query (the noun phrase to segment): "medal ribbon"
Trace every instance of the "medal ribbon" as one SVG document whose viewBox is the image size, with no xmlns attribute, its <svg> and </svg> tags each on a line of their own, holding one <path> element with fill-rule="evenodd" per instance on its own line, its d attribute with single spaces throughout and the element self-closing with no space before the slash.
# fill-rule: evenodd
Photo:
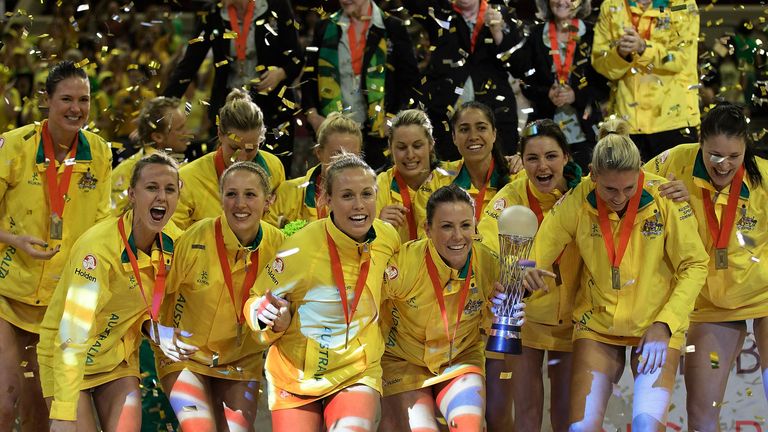
<svg viewBox="0 0 768 432">
<path fill-rule="evenodd" d="M 453 343 L 455 339 L 457 330 L 458 330 L 468 294 L 470 282 L 473 274 L 472 267 L 472 257 L 470 257 L 469 268 L 460 292 L 457 310 L 456 324 L 454 328 L 453 335 L 450 334 L 447 312 L 443 292 L 444 286 L 441 282 L 438 275 L 437 269 L 431 256 L 429 248 L 427 248 L 425 255 L 426 265 L 440 309 L 446 335 L 452 351 Z M 449 360 L 453 353 L 449 352 Z"/>
<path fill-rule="evenodd" d="M 348 304 L 343 270 L 336 244 L 326 228 L 326 234 L 331 262 L 331 268 L 333 275 L 341 300 L 348 334 L 350 323 L 353 318 L 360 300 L 366 282 L 370 267 L 370 256 L 367 257 L 360 267 L 360 271 L 355 286 L 354 297 L 351 310 L 348 308 Z M 367 252 L 368 244 L 364 245 L 364 254 Z"/>
<path fill-rule="evenodd" d="M 627 0 L 624 0 L 625 7 L 629 20 L 631 24 L 640 35 L 639 26 L 642 16 L 638 15 L 634 15 L 631 10 L 629 4 Z M 652 30 L 655 25 L 655 19 L 654 21 L 645 32 L 641 36 L 646 40 L 650 40 L 650 35 Z"/>
<path fill-rule="evenodd" d="M 165 292 L 166 271 L 165 269 L 164 254 L 162 240 L 162 233 L 158 234 L 158 240 L 160 247 L 160 264 L 155 275 L 155 280 L 151 305 L 149 304 L 144 290 L 136 256 L 131 248 L 126 235 L 124 223 L 122 216 L 118 221 L 118 228 L 125 248 L 135 277 L 151 318 L 154 323 L 158 322 L 159 311 Z"/>
<path fill-rule="evenodd" d="M 408 186 L 400 173 L 394 168 L 394 177 L 398 186 L 403 203 L 403 204 L 407 211 L 406 213 L 406 217 L 409 233 L 409 239 L 413 240 L 417 238 L 417 228 L 412 203 Z"/>
<path fill-rule="evenodd" d="M 744 166 L 742 165 L 737 171 L 731 183 L 727 204 L 722 217 L 722 224 L 718 224 L 717 218 L 713 202 L 710 193 L 709 189 L 702 189 L 704 206 L 710 233 L 717 249 L 722 249 L 727 248 L 733 226 L 744 174 Z"/>
<path fill-rule="evenodd" d="M 484 24 L 485 16 L 488 6 L 487 0 L 480 0 L 479 9 L 476 17 L 476 21 L 473 30 L 471 38 L 470 52 L 473 53 L 476 46 L 476 42 Z M 460 14 L 463 12 L 454 3 L 453 10 Z"/>
<path fill-rule="evenodd" d="M 642 194 L 642 186 L 644 179 L 644 172 L 640 171 L 637 184 L 637 190 L 629 202 L 625 214 L 620 223 L 619 242 L 618 250 L 615 249 L 614 240 L 606 204 L 596 191 L 595 192 L 597 203 L 600 227 L 610 262 L 612 267 L 619 268 L 627 247 L 632 230 L 638 211 L 640 198 Z"/>
<path fill-rule="evenodd" d="M 236 315 L 238 324 L 242 325 L 245 321 L 245 318 L 243 306 L 247 300 L 250 294 L 250 287 L 253 285 L 257 275 L 259 258 L 258 257 L 258 249 L 250 253 L 251 260 L 249 268 L 246 262 L 246 275 L 243 281 L 241 293 L 241 300 L 240 309 L 236 303 L 231 270 L 228 260 L 222 229 L 221 216 L 216 219 L 215 226 L 216 249 L 221 268 L 224 278 Z"/>
<path fill-rule="evenodd" d="M 543 220 L 544 216 L 539 200 L 535 197 L 530 188 L 530 183 L 526 183 L 526 192 L 529 204 L 529 208 L 534 212 L 537 218 L 539 226 L 540 227 Z M 565 250 L 563 250 L 556 259 L 555 264 L 559 264 L 563 254 Z"/>
<path fill-rule="evenodd" d="M 571 20 L 571 25 L 567 47 L 565 61 L 562 61 L 559 45 L 556 26 L 554 20 L 549 22 L 549 31 L 551 50 L 552 55 L 557 77 L 561 84 L 565 84 L 568 80 L 573 62 L 576 44 L 576 32 L 578 28 L 578 19 L 575 18 Z"/>
<path fill-rule="evenodd" d="M 65 166 L 61 181 L 62 182 L 58 182 L 54 144 L 48 128 L 48 121 L 43 124 L 42 131 L 43 147 L 45 156 L 48 160 L 48 165 L 46 168 L 46 175 L 50 209 L 62 219 L 66 201 L 65 196 L 68 191 L 75 163 L 70 164 L 64 163 Z M 73 143 L 66 159 L 73 159 L 76 155 L 78 140 L 77 134 Z"/>
<path fill-rule="evenodd" d="M 221 147 L 219 147 L 214 156 L 214 163 L 217 175 L 217 179 L 220 179 L 222 175 L 226 168 L 226 166 L 223 157 L 223 151 Z"/>
<path fill-rule="evenodd" d="M 366 19 L 363 19 L 364 23 L 363 22 L 362 34 L 359 41 L 357 38 L 356 24 L 350 19 L 347 33 L 351 58 L 352 67 L 355 75 L 360 75 L 362 71 L 362 66 L 365 46 L 366 46 L 367 33 L 372 17 L 372 3 L 369 3 L 369 6 Z"/>
<path fill-rule="evenodd" d="M 232 30 L 238 34 L 234 42 L 238 61 L 244 61 L 246 57 L 247 40 L 250 30 L 250 25 L 253 18 L 255 7 L 255 0 L 249 0 L 247 6 L 246 12 L 241 30 L 238 20 L 237 11 L 234 5 L 228 5 L 228 12 Z"/>
<path fill-rule="evenodd" d="M 479 192 L 475 198 L 475 220 L 477 224 L 482 214 L 484 199 L 488 185 L 494 171 L 495 163 L 492 158 L 486 177 L 485 181 Z"/>
</svg>

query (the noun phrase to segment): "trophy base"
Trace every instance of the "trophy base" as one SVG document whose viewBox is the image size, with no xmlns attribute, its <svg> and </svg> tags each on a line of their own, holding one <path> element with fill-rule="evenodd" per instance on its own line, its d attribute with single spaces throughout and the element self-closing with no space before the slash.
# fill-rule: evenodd
<svg viewBox="0 0 768 432">
<path fill-rule="evenodd" d="M 522 341 L 520 337 L 520 327 L 507 325 L 499 323 L 493 323 L 490 332 L 487 342 L 486 350 L 505 354 L 518 355 L 522 354 Z"/>
</svg>

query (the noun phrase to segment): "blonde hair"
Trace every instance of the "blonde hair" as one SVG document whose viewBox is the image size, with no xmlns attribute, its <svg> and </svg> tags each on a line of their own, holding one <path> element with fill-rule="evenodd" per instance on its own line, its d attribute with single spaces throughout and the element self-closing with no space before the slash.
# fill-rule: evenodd
<svg viewBox="0 0 768 432">
<path fill-rule="evenodd" d="M 338 112 L 333 112 L 325 119 L 318 129 L 317 133 L 318 145 L 319 148 L 324 148 L 332 134 L 339 133 L 349 134 L 354 136 L 359 140 L 362 149 L 363 141 L 362 133 L 358 124 L 348 116 Z"/>
<path fill-rule="evenodd" d="M 159 96 L 147 101 L 144 105 L 139 115 L 137 131 L 142 144 L 155 144 L 151 136 L 155 132 L 166 134 L 171 130 L 171 120 L 173 116 L 172 110 L 178 109 L 181 101 L 177 98 Z"/>
<path fill-rule="evenodd" d="M 219 189 L 220 195 L 223 195 L 225 180 L 232 174 L 239 171 L 244 171 L 254 173 L 259 178 L 265 197 L 271 193 L 270 188 L 270 176 L 261 166 L 251 161 L 238 161 L 229 166 L 222 174 L 219 184 Z"/>
<path fill-rule="evenodd" d="M 637 171 L 641 169 L 642 162 L 639 150 L 631 139 L 626 135 L 611 134 L 599 140 L 593 151 L 591 167 L 592 172 L 598 173 L 603 173 L 607 171 Z"/>
<path fill-rule="evenodd" d="M 328 196 L 332 196 L 332 189 L 335 178 L 340 172 L 349 169 L 358 168 L 362 169 L 373 178 L 375 185 L 376 175 L 373 169 L 359 156 L 353 153 L 344 151 L 332 157 L 326 173 L 324 182 L 325 186 L 325 190 Z"/>
<path fill-rule="evenodd" d="M 414 125 L 422 128 L 426 137 L 430 143 L 434 143 L 433 132 L 433 125 L 427 114 L 423 111 L 418 109 L 409 109 L 398 112 L 391 122 L 389 137 L 390 144 L 391 142 L 396 128 Z"/>
<path fill-rule="evenodd" d="M 625 136 L 630 134 L 630 127 L 629 123 L 625 120 L 618 117 L 612 116 L 604 121 L 600 124 L 597 138 L 599 140 L 611 134 L 625 135 Z"/>
<path fill-rule="evenodd" d="M 233 129 L 244 131 L 260 130 L 263 139 L 265 130 L 262 110 L 252 101 L 250 95 L 244 90 L 237 88 L 231 91 L 227 96 L 225 104 L 219 111 L 219 129 L 224 133 L 229 133 Z"/>
</svg>

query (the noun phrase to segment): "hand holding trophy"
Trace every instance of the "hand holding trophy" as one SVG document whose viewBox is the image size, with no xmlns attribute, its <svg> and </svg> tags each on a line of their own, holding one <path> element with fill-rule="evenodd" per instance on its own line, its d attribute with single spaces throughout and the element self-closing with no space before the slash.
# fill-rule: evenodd
<svg viewBox="0 0 768 432">
<path fill-rule="evenodd" d="M 500 249 L 500 283 L 504 288 L 505 299 L 503 303 L 496 307 L 496 312 L 489 334 L 487 349 L 491 351 L 508 354 L 520 354 L 522 350 L 522 344 L 518 319 L 514 317 L 515 305 L 521 302 L 525 292 L 523 285 L 524 274 L 526 267 L 534 267 L 534 263 L 527 259 L 533 244 L 533 240 L 538 228 L 538 222 L 535 213 L 527 207 L 516 205 L 505 209 L 498 218 L 498 222 Z"/>
</svg>

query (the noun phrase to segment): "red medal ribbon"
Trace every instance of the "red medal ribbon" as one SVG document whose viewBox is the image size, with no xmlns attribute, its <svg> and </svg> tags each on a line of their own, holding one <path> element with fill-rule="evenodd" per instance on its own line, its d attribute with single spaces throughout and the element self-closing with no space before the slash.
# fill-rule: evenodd
<svg viewBox="0 0 768 432">
<path fill-rule="evenodd" d="M 246 57 L 247 40 L 250 30 L 250 25 L 253 18 L 255 7 L 255 0 L 249 0 L 247 6 L 246 12 L 241 30 L 238 20 L 237 11 L 234 5 L 228 5 L 228 12 L 232 30 L 238 34 L 234 42 L 238 61 L 244 61 Z"/>
<path fill-rule="evenodd" d="M 473 30 L 471 38 L 470 52 L 474 52 L 476 44 L 479 34 L 484 26 L 485 16 L 488 6 L 487 0 L 480 0 L 479 9 L 476 17 L 476 21 Z M 462 14 L 462 11 L 454 3 L 453 8 L 457 13 Z"/>
<path fill-rule="evenodd" d="M 360 271 L 355 285 L 354 298 L 351 309 L 348 308 L 348 304 L 343 270 L 336 244 L 326 228 L 326 234 L 331 262 L 331 268 L 333 275 L 341 300 L 348 333 L 350 323 L 353 318 L 360 300 L 366 282 L 370 267 L 370 257 L 367 257 L 360 267 Z M 363 246 L 367 249 L 368 245 Z"/>
<path fill-rule="evenodd" d="M 595 193 L 597 203 L 600 227 L 610 262 L 612 267 L 619 268 L 631 235 L 632 230 L 638 211 L 640 198 L 643 190 L 642 186 L 644 179 L 644 172 L 640 171 L 637 184 L 637 190 L 629 202 L 625 214 L 620 223 L 619 242 L 618 250 L 616 250 L 610 221 L 608 217 L 608 211 L 605 203 L 596 190 Z"/>
<path fill-rule="evenodd" d="M 136 256 L 131 248 L 126 235 L 123 216 L 118 221 L 118 228 L 132 268 L 135 277 L 151 318 L 153 322 L 158 322 L 159 311 L 165 292 L 165 287 L 166 273 L 162 240 L 162 233 L 158 234 L 158 240 L 160 247 L 160 264 L 155 275 L 155 281 L 151 305 L 147 302 L 147 298 L 144 290 Z"/>
<path fill-rule="evenodd" d="M 737 171 L 731 183 L 727 204 L 722 217 L 722 224 L 718 224 L 718 221 L 710 193 L 709 189 L 702 189 L 704 206 L 710 233 L 717 249 L 722 249 L 727 248 L 735 219 L 736 209 L 738 204 L 744 173 L 744 166 L 742 165 Z"/>
<path fill-rule="evenodd" d="M 251 262 L 246 271 L 246 275 L 243 281 L 241 293 L 241 302 L 240 307 L 236 304 L 231 269 L 228 261 L 227 252 L 224 242 L 222 229 L 221 216 L 216 219 L 215 226 L 216 249 L 224 279 L 226 285 L 235 310 L 238 324 L 242 325 L 245 321 L 244 311 L 243 307 L 250 294 L 250 287 L 253 285 L 257 275 L 259 258 L 258 257 L 258 250 L 251 252 Z"/>
<path fill-rule="evenodd" d="M 217 175 L 217 179 L 220 179 L 222 175 L 226 168 L 226 166 L 223 157 L 223 151 L 221 147 L 219 147 L 214 156 L 214 163 Z"/>
<path fill-rule="evenodd" d="M 576 38 L 578 26 L 578 19 L 575 18 L 571 20 L 571 27 L 566 52 L 565 62 L 563 62 L 561 57 L 556 26 L 554 20 L 549 22 L 549 31 L 551 50 L 552 55 L 557 77 L 561 84 L 565 84 L 568 80 L 573 62 L 576 44 Z"/>
<path fill-rule="evenodd" d="M 43 147 L 45 156 L 48 160 L 48 165 L 46 168 L 46 175 L 48 192 L 50 208 L 52 212 L 57 214 L 62 219 L 65 205 L 65 195 L 67 194 L 75 163 L 65 165 L 61 182 L 58 182 L 54 144 L 48 128 L 48 122 L 44 121 L 42 128 Z M 75 157 L 78 143 L 78 136 L 76 135 L 74 141 L 68 154 L 66 159 L 71 159 Z"/>
<path fill-rule="evenodd" d="M 640 23 L 641 17 L 640 15 L 634 15 L 631 10 L 628 1 L 624 0 L 625 7 L 629 20 L 631 24 L 638 33 L 639 34 L 640 32 L 638 27 Z M 646 40 L 650 40 L 650 36 L 652 29 L 655 26 L 652 24 L 642 36 Z"/>
<path fill-rule="evenodd" d="M 358 42 L 357 36 L 356 25 L 350 17 L 348 31 L 347 31 L 352 67 L 355 75 L 361 75 L 362 69 L 364 50 L 366 45 L 367 33 L 372 17 L 372 3 L 369 3 L 367 17 L 364 21 L 361 38 Z"/>
<path fill-rule="evenodd" d="M 404 207 L 406 208 L 406 216 L 409 233 L 409 239 L 413 240 L 418 237 L 417 230 L 410 193 L 407 184 L 400 173 L 394 168 L 394 177 L 399 188 Z"/>
<path fill-rule="evenodd" d="M 446 334 L 452 352 L 452 348 L 465 306 L 466 301 L 469 291 L 470 282 L 473 274 L 472 267 L 472 259 L 470 256 L 469 268 L 459 295 L 459 301 L 457 307 L 457 312 L 456 323 L 452 337 L 450 333 L 445 303 L 445 299 L 443 293 L 444 286 L 441 282 L 438 275 L 437 269 L 431 256 L 429 248 L 426 249 L 425 257 L 428 273 L 430 277 L 441 314 Z M 449 360 L 452 355 L 449 351 Z"/>
<path fill-rule="evenodd" d="M 526 192 L 529 204 L 529 208 L 534 212 L 537 218 L 539 226 L 540 227 L 543 220 L 544 216 L 539 200 L 535 197 L 530 188 L 530 183 L 526 183 Z M 557 258 L 554 264 L 559 264 L 563 254 L 564 249 Z"/>
<path fill-rule="evenodd" d="M 484 199 L 489 182 L 492 176 L 494 170 L 495 164 L 492 158 L 486 177 L 485 181 L 479 192 L 475 198 L 475 219 L 476 223 L 479 222 L 482 212 L 484 205 Z"/>
</svg>

